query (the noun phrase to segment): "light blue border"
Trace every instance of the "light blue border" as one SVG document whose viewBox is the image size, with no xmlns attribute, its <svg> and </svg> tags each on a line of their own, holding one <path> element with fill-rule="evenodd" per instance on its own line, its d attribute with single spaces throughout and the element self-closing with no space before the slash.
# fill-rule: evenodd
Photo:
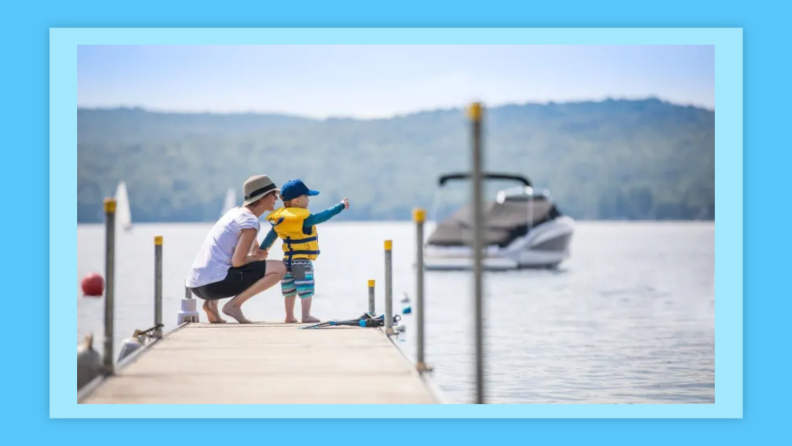
<svg viewBox="0 0 792 446">
<path fill-rule="evenodd" d="M 75 29 L 50 29 L 50 412 L 50 416 L 60 418 L 153 418 L 166 417 L 189 418 L 458 418 L 739 418 L 743 412 L 743 317 L 742 313 L 743 235 L 742 199 L 743 183 L 742 129 L 743 81 L 742 30 L 722 28 L 698 29 L 517 29 L 503 28 L 493 29 L 429 28 L 351 29 L 286 29 Z M 53 295 L 52 291 L 73 289 L 76 275 L 77 109 L 77 46 L 89 44 L 683 44 L 716 45 L 716 229 L 715 234 L 716 354 L 715 403 L 704 405 L 467 405 L 422 406 L 372 405 L 218 405 L 207 408 L 201 405 L 77 405 L 75 388 L 76 374 L 73 335 L 76 331 L 76 307 L 73 300 Z"/>
</svg>

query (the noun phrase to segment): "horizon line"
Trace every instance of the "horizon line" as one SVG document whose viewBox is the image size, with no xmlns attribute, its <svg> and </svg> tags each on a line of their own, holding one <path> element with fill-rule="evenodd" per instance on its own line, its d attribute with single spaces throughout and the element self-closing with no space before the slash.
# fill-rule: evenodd
<svg viewBox="0 0 792 446">
<path fill-rule="evenodd" d="M 96 111 L 125 109 L 145 111 L 149 113 L 168 114 L 201 115 L 219 115 L 223 116 L 244 115 L 263 115 L 289 117 L 320 121 L 331 120 L 359 120 L 366 121 L 385 120 L 401 118 L 427 113 L 463 110 L 467 106 L 439 107 L 427 109 L 419 109 L 407 112 L 396 112 L 386 115 L 365 116 L 345 115 L 324 115 L 298 114 L 286 112 L 259 110 L 224 110 L 226 111 L 165 109 L 138 105 L 78 105 L 77 110 L 91 110 Z M 621 102 L 637 102 L 655 100 L 667 104 L 680 107 L 690 107 L 715 113 L 715 108 L 693 103 L 684 103 L 661 98 L 655 95 L 633 97 L 625 96 L 607 96 L 596 98 L 574 99 L 559 101 L 550 100 L 546 101 L 505 102 L 490 105 L 483 104 L 485 108 L 494 109 L 516 106 L 538 105 L 542 106 L 578 104 L 584 103 Z"/>
</svg>

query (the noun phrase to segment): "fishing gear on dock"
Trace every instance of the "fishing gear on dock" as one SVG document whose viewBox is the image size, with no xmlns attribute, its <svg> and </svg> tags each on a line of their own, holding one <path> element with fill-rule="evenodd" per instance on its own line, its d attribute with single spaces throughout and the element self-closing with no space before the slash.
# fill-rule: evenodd
<svg viewBox="0 0 792 446">
<path fill-rule="evenodd" d="M 385 316 L 384 315 L 377 316 L 371 313 L 366 313 L 359 318 L 339 321 L 335 320 L 320 323 L 313 325 L 299 328 L 303 329 L 311 329 L 338 326 L 373 327 L 381 327 L 385 325 Z M 398 326 L 398 324 L 401 319 L 400 315 L 395 315 L 393 318 L 393 327 Z"/>
<path fill-rule="evenodd" d="M 164 324 L 156 324 L 155 326 L 150 328 L 146 330 L 140 330 L 136 329 L 132 337 L 145 336 L 149 338 L 153 338 L 156 330 L 164 327 Z"/>
</svg>

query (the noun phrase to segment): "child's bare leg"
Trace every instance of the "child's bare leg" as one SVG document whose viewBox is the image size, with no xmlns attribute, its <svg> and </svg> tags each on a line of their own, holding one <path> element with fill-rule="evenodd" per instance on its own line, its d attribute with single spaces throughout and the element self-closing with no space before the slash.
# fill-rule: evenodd
<svg viewBox="0 0 792 446">
<path fill-rule="evenodd" d="M 311 306 L 312 302 L 312 294 L 311 296 L 305 297 L 300 299 L 302 312 L 302 323 L 320 322 L 320 320 L 310 315 Z"/>
<path fill-rule="evenodd" d="M 284 298 L 286 315 L 285 322 L 288 323 L 294 323 L 298 322 L 296 317 L 294 315 L 294 310 L 296 299 L 296 295 L 292 295 Z"/>
</svg>

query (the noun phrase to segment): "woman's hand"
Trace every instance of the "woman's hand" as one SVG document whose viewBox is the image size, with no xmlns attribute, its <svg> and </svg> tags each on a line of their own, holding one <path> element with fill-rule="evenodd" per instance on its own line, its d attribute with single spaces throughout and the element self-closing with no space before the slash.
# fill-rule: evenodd
<svg viewBox="0 0 792 446">
<path fill-rule="evenodd" d="M 262 261 L 267 259 L 268 255 L 268 251 L 267 249 L 263 250 L 256 246 L 250 256 L 256 259 L 252 261 Z"/>
<path fill-rule="evenodd" d="M 348 198 L 344 198 L 342 201 L 342 204 L 344 204 L 345 209 L 348 209 L 350 205 L 349 202 Z"/>
</svg>

